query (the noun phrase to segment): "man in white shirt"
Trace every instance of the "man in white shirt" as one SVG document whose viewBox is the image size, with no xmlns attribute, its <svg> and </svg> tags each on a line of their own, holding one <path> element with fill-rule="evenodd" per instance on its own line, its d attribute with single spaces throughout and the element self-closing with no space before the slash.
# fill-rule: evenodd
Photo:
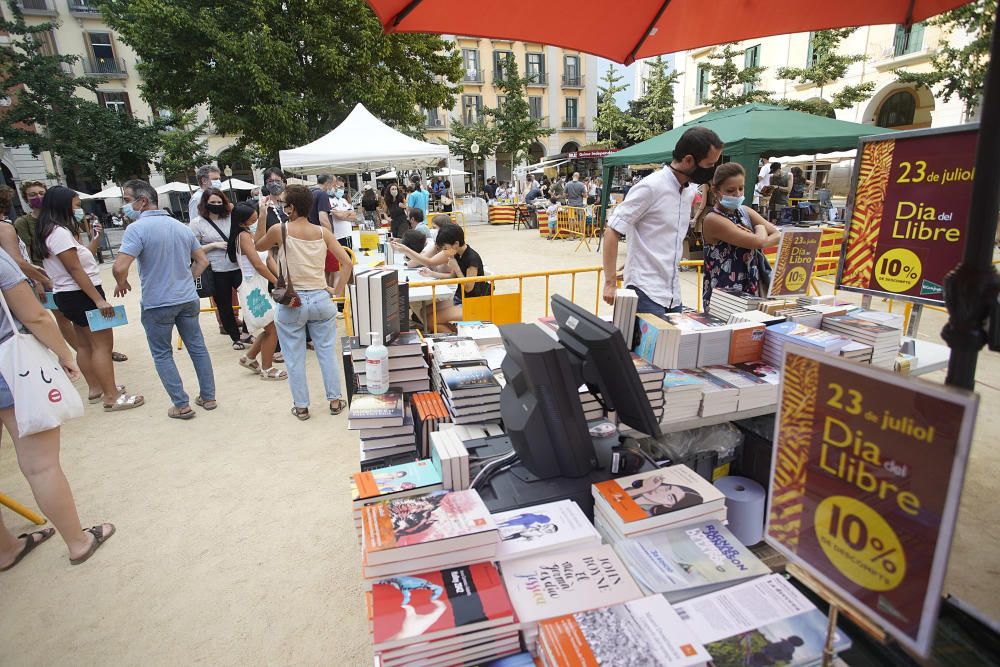
<svg viewBox="0 0 1000 667">
<path fill-rule="evenodd" d="M 769 186 L 770 176 L 770 161 L 766 158 L 760 158 L 760 165 L 754 190 L 753 206 L 759 213 L 761 209 L 761 193 L 764 187 Z"/>
<path fill-rule="evenodd" d="M 344 197 L 345 193 L 344 182 L 339 177 L 335 177 L 335 188 L 330 191 L 331 212 L 330 212 L 334 235 L 342 246 L 352 248 L 352 223 L 356 220 L 357 215 L 350 201 Z"/>
<path fill-rule="evenodd" d="M 199 216 L 198 207 L 200 201 L 205 191 L 212 187 L 221 189 L 222 184 L 221 180 L 221 173 L 218 167 L 210 165 L 206 165 L 199 168 L 196 173 L 197 180 L 200 188 L 193 193 L 189 202 L 189 222 Z"/>
<path fill-rule="evenodd" d="M 680 311 L 682 307 L 679 266 L 689 225 L 696 188 L 688 187 L 689 183 L 701 184 L 708 183 L 722 154 L 723 143 L 714 131 L 701 126 L 688 129 L 678 141 L 673 151 L 671 164 L 648 176 L 632 187 L 624 201 L 615 208 L 604 235 L 603 262 L 605 277 L 603 297 L 608 304 L 614 304 L 619 239 L 626 235 L 630 244 L 624 270 L 624 286 L 634 290 L 639 297 L 638 312 L 661 314 Z"/>
</svg>

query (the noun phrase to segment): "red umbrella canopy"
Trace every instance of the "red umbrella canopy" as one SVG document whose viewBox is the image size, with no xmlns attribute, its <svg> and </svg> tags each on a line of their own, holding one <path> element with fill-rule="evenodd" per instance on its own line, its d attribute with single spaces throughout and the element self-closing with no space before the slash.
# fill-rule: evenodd
<svg viewBox="0 0 1000 667">
<path fill-rule="evenodd" d="M 547 44 L 594 54 L 627 65 L 637 59 L 710 45 L 771 35 L 841 27 L 880 24 L 911 24 L 965 4 L 970 0 L 840 0 L 792 5 L 768 0 L 627 0 L 619 3 L 594 0 L 573 0 L 569 2 L 508 2 L 473 0 L 368 0 L 387 32 L 419 32 L 462 35 Z"/>
</svg>

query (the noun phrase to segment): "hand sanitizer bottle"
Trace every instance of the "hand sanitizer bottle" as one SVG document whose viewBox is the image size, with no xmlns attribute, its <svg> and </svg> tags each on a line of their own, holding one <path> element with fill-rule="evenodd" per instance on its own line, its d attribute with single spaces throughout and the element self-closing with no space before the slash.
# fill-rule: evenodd
<svg viewBox="0 0 1000 667">
<path fill-rule="evenodd" d="M 380 332 L 370 332 L 370 344 L 366 349 L 365 355 L 366 359 L 366 384 L 368 392 L 372 394 L 385 394 L 389 388 L 389 355 L 387 347 L 383 344 Z"/>
</svg>

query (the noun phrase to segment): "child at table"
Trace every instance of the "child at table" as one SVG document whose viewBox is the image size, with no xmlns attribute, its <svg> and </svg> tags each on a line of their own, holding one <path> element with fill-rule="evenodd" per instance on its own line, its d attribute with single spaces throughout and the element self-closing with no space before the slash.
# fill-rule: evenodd
<svg viewBox="0 0 1000 667">
<path fill-rule="evenodd" d="M 547 209 L 549 233 L 547 237 L 548 240 L 553 240 L 555 237 L 558 218 L 558 212 L 560 208 L 560 203 L 558 197 L 553 196 Z"/>
</svg>

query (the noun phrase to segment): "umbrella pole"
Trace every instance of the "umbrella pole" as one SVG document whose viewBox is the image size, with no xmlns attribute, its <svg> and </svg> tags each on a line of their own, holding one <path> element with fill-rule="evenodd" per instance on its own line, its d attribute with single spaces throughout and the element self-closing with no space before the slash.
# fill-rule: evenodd
<svg viewBox="0 0 1000 667">
<path fill-rule="evenodd" d="M 998 206 L 997 193 L 1000 188 L 1000 164 L 995 157 L 1000 154 L 1000 74 L 1000 39 L 996 27 L 1000 21 L 1000 2 L 994 20 L 994 30 L 991 42 L 989 61 L 982 101 L 974 177 L 963 260 L 944 280 L 944 295 L 950 318 L 941 334 L 951 349 L 946 383 L 973 390 L 979 350 L 989 341 L 992 350 L 1000 350 L 1000 307 L 996 302 L 1000 290 L 1000 279 L 992 265 L 997 224 Z M 986 319 L 990 317 L 992 337 L 987 335 Z"/>
</svg>

